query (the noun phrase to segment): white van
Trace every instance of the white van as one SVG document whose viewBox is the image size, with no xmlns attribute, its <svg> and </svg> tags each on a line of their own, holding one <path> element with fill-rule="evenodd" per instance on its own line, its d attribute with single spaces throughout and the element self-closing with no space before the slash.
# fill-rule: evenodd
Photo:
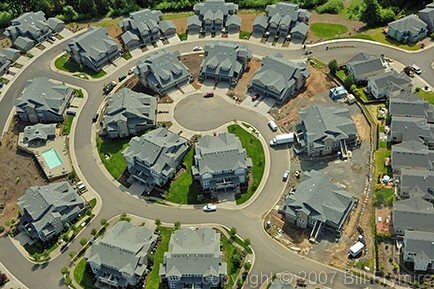
<svg viewBox="0 0 434 289">
<path fill-rule="evenodd" d="M 411 68 L 416 74 L 421 74 L 422 71 L 421 68 L 414 64 L 413 65 L 412 63 Z"/>
<path fill-rule="evenodd" d="M 268 125 L 272 131 L 277 131 L 278 128 L 275 122 L 271 120 L 268 122 Z"/>
</svg>

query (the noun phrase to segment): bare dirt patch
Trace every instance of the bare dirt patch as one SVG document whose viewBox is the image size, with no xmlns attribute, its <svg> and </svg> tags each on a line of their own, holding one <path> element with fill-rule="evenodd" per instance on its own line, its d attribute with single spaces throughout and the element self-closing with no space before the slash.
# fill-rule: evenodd
<svg viewBox="0 0 434 289">
<path fill-rule="evenodd" d="M 366 119 L 363 114 L 359 114 L 355 115 L 352 115 L 352 119 L 354 122 L 356 126 L 358 134 L 362 141 L 368 141 L 369 143 L 370 137 L 370 127 L 367 122 Z"/>
<path fill-rule="evenodd" d="M 256 17 L 260 15 L 264 15 L 264 13 L 252 13 L 250 14 L 239 14 L 237 15 L 241 17 L 241 24 L 240 31 L 244 31 L 249 32 L 253 31 L 253 23 Z"/>
<path fill-rule="evenodd" d="M 92 20 L 84 22 L 74 23 L 70 23 L 65 26 L 65 27 L 73 32 L 76 32 L 89 27 L 93 26 L 97 26 L 106 28 L 108 31 L 108 35 L 116 39 L 119 44 L 121 45 L 123 44 L 120 38 L 121 33 L 122 35 L 122 30 L 119 25 L 119 23 L 123 18 L 124 17 L 119 17 L 117 18 L 105 18 L 98 20 Z"/>
<path fill-rule="evenodd" d="M 17 217 L 18 208 L 16 202 L 25 192 L 30 186 L 44 185 L 46 182 L 41 171 L 32 156 L 26 153 L 17 150 L 18 133 L 24 129 L 24 125 L 14 120 L 10 128 L 5 134 L 1 142 L 0 151 L 0 155 L 2 159 L 0 163 L 0 171 L 3 171 L 0 175 L 0 225 L 3 226 L 5 222 Z"/>
<path fill-rule="evenodd" d="M 360 31 L 365 25 L 363 22 L 350 20 L 346 19 L 340 15 L 326 14 L 319 14 L 313 11 L 310 19 L 309 23 L 318 23 L 316 22 L 325 23 L 335 23 L 344 25 L 348 28 L 348 32 L 340 34 L 340 37 L 347 37 L 359 33 Z M 314 43 L 323 41 L 328 39 L 325 38 L 317 37 L 310 31 L 309 32 L 305 43 Z"/>
<path fill-rule="evenodd" d="M 194 80 L 191 84 L 195 89 L 199 89 L 203 85 L 199 82 L 200 66 L 204 58 L 204 53 L 200 53 L 198 54 L 194 53 L 196 54 L 191 54 L 187 55 L 181 57 L 181 62 L 185 65 L 186 65 L 189 70 L 189 72 L 193 75 L 194 79 Z"/>
<path fill-rule="evenodd" d="M 314 97 L 316 94 L 323 93 L 328 90 L 331 86 L 336 85 L 335 81 L 325 70 L 319 69 L 312 67 L 309 63 L 308 67 L 311 73 L 305 85 L 295 97 L 291 99 L 286 103 L 279 109 L 274 109 L 269 112 L 276 120 L 278 125 L 282 127 L 287 130 L 293 129 L 293 125 L 297 122 L 298 118 L 298 110 L 303 107 L 308 106 L 314 103 L 318 103 L 318 98 Z"/>
<path fill-rule="evenodd" d="M 185 18 L 179 18 L 171 19 L 174 23 L 176 27 L 176 31 L 178 34 L 181 33 L 185 33 L 187 30 L 187 21 L 188 17 L 183 17 Z"/>
<path fill-rule="evenodd" d="M 231 96 L 236 96 L 239 101 L 243 101 L 247 96 L 247 87 L 250 80 L 253 76 L 256 71 L 261 67 L 261 61 L 258 59 L 254 58 L 250 61 L 249 66 L 249 70 L 245 72 L 239 81 L 234 89 L 229 90 L 228 95 Z"/>
</svg>

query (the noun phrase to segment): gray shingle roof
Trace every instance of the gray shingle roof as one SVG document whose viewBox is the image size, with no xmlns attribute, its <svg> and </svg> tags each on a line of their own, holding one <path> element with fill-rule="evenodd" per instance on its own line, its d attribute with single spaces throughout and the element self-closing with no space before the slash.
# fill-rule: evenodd
<svg viewBox="0 0 434 289">
<path fill-rule="evenodd" d="M 122 42 L 125 44 L 129 44 L 132 41 L 139 41 L 139 37 L 135 34 L 130 31 L 127 31 L 121 35 Z"/>
<path fill-rule="evenodd" d="M 302 63 L 296 63 L 285 59 L 281 54 L 277 53 L 275 54 L 270 54 L 262 59 L 262 66 L 256 71 L 251 80 L 251 82 L 258 82 L 263 84 L 263 86 L 272 88 L 275 91 L 280 92 L 281 98 L 282 99 L 286 96 L 285 92 L 293 86 L 298 78 L 303 77 L 307 78 L 310 74 L 309 70 L 307 68 L 306 64 Z"/>
<path fill-rule="evenodd" d="M 298 22 L 291 31 L 291 35 L 293 33 L 300 33 L 302 35 L 306 36 L 309 30 L 309 26 L 306 23 L 302 22 Z"/>
<path fill-rule="evenodd" d="M 357 129 L 351 117 L 349 110 L 345 108 L 327 107 L 320 105 L 315 105 L 304 108 L 299 111 L 299 122 L 303 125 L 304 137 L 308 145 L 320 146 L 324 145 L 325 139 L 330 138 L 338 141 L 340 140 L 344 140 L 357 135 Z"/>
<path fill-rule="evenodd" d="M 28 46 L 31 47 L 32 47 L 36 44 L 35 43 L 32 39 L 26 37 L 20 36 L 14 41 L 14 46 L 20 50 L 23 51 L 25 51 Z"/>
<path fill-rule="evenodd" d="M 48 232 L 51 230 L 53 220 L 59 217 L 62 219 L 68 218 L 68 215 L 72 214 L 80 210 L 84 207 L 84 201 L 68 182 L 58 182 L 43 186 L 34 186 L 27 189 L 25 195 L 24 195 L 18 199 L 17 204 L 26 217 L 25 211 L 31 217 L 33 229 L 39 232 L 44 230 Z M 60 215 L 63 213 L 67 215 Z"/>
<path fill-rule="evenodd" d="M 223 133 L 217 136 L 204 136 L 200 138 L 195 147 L 195 167 L 200 175 L 207 173 L 214 173 L 241 168 L 248 170 L 252 165 L 251 159 L 247 155 L 238 137 L 232 134 L 227 133 Z"/>
<path fill-rule="evenodd" d="M 21 95 L 16 99 L 16 108 L 18 113 L 25 112 L 25 107 L 30 106 L 36 109 L 49 111 L 59 115 L 63 114 L 67 107 L 68 102 L 73 91 L 72 89 L 62 84 L 53 83 L 47 77 L 38 77 L 27 81 L 26 86 Z"/>
<path fill-rule="evenodd" d="M 180 276 L 183 274 L 198 274 L 202 276 L 219 276 L 227 273 L 227 263 L 222 261 L 222 253 L 220 250 L 220 233 L 216 233 L 213 229 L 207 228 L 202 228 L 195 230 L 187 228 L 183 228 L 172 233 L 169 244 L 169 250 L 164 255 L 164 259 L 163 263 L 160 267 L 160 275 L 173 276 Z"/>
<path fill-rule="evenodd" d="M 188 148 L 188 144 L 186 140 L 178 135 L 171 132 L 164 128 L 158 128 L 139 137 L 132 138 L 127 149 L 124 150 L 122 154 L 129 165 L 134 164 L 136 160 L 146 164 L 149 168 L 153 170 L 158 174 L 163 174 L 168 175 L 172 170 L 176 169 L 177 164 L 175 162 L 178 156 L 183 154 Z"/>
<path fill-rule="evenodd" d="M 342 188 L 330 182 L 331 178 L 317 171 L 306 171 L 300 184 L 298 185 L 294 194 L 288 196 L 285 202 L 283 210 L 286 213 L 296 217 L 298 210 L 305 210 L 310 217 L 312 219 L 327 223 L 333 224 L 335 227 L 340 228 L 345 220 L 346 212 L 351 209 L 354 198 L 353 194 L 346 191 Z"/>
<path fill-rule="evenodd" d="M 413 252 L 417 254 L 414 258 L 416 262 L 418 259 L 421 260 L 427 261 L 428 263 L 432 260 L 434 260 L 434 233 L 430 232 L 416 231 L 405 231 L 404 248 L 404 252 Z"/>
<path fill-rule="evenodd" d="M 4 57 L 5 58 L 11 62 L 15 62 L 18 58 L 20 56 L 20 52 L 18 50 L 11 48 L 5 48 L 1 50 L 0 51 L 0 57 Z"/>
<path fill-rule="evenodd" d="M 194 11 L 198 11 L 195 13 L 205 18 L 208 18 L 213 20 L 217 19 L 221 19 L 223 21 L 224 18 L 228 16 L 229 12 L 232 11 L 236 12 L 238 9 L 238 5 L 229 2 L 227 3 L 226 4 L 224 0 L 206 0 L 205 2 L 199 3 L 194 5 Z"/>
<path fill-rule="evenodd" d="M 88 31 L 80 36 L 69 41 L 67 47 L 67 51 L 70 49 L 76 49 L 83 52 L 83 56 L 88 57 L 91 59 L 96 60 L 104 56 L 108 53 L 114 49 L 120 50 L 119 44 L 115 40 L 115 39 L 108 35 L 108 31 L 102 27 L 90 27 Z"/>
<path fill-rule="evenodd" d="M 357 79 L 367 74 L 377 74 L 381 72 L 384 72 L 387 67 L 387 65 L 383 58 L 379 56 L 373 56 L 362 52 L 352 57 L 352 58 L 346 63 L 347 67 L 351 69 L 351 71 L 356 79 Z"/>
<path fill-rule="evenodd" d="M 226 26 L 235 25 L 239 27 L 241 26 L 241 17 L 237 15 L 230 15 L 227 17 Z"/>
<path fill-rule="evenodd" d="M 46 22 L 45 14 L 41 11 L 36 11 L 38 12 L 27 12 L 12 20 L 12 24 L 11 26 L 7 28 L 7 30 L 12 29 L 17 29 L 20 33 L 21 34 L 25 34 L 29 33 L 36 34 L 40 31 L 41 31 L 49 25 Z"/>
<path fill-rule="evenodd" d="M 24 129 L 24 141 L 27 142 L 31 142 L 35 140 L 46 140 L 51 137 L 55 137 L 56 133 L 56 124 L 41 124 L 40 123 L 30 126 L 26 126 Z"/>
<path fill-rule="evenodd" d="M 430 200 L 434 199 L 434 171 L 420 170 L 414 170 L 402 169 L 400 176 L 400 185 L 399 194 L 409 195 L 411 197 L 418 197 Z"/>
<path fill-rule="evenodd" d="M 428 124 L 426 118 L 408 117 L 393 116 L 391 123 L 391 130 L 393 135 L 399 133 L 402 137 L 402 141 L 420 141 L 428 143 L 434 143 L 434 124 Z"/>
<path fill-rule="evenodd" d="M 268 26 L 268 17 L 266 16 L 257 16 L 254 21 L 253 23 L 253 27 L 256 27 L 254 26 L 258 25 L 263 28 L 266 29 Z"/>
<path fill-rule="evenodd" d="M 430 151 L 427 146 L 417 141 L 407 141 L 392 146 L 391 164 L 394 170 L 399 170 L 402 168 L 415 168 L 431 170 L 434 168 L 434 151 Z"/>
<path fill-rule="evenodd" d="M 426 23 L 427 23 L 429 31 L 434 29 L 434 3 L 430 3 L 423 9 L 419 11 L 419 18 Z"/>
<path fill-rule="evenodd" d="M 139 11 L 133 12 L 130 13 L 128 18 L 123 19 L 119 24 L 123 31 L 126 31 L 128 26 L 130 26 L 132 30 L 138 31 L 141 35 L 142 34 L 148 33 L 154 29 L 159 29 L 159 23 L 162 17 L 161 11 L 155 10 L 144 9 Z"/>
<path fill-rule="evenodd" d="M 138 125 L 155 124 L 156 118 L 157 99 L 155 97 L 133 91 L 127 88 L 123 88 L 112 95 L 108 96 L 108 106 L 107 111 L 103 119 L 104 125 L 108 130 L 117 130 L 119 121 L 131 124 L 131 121 Z"/>
<path fill-rule="evenodd" d="M 413 34 L 418 34 L 421 29 L 427 29 L 427 24 L 416 16 L 417 15 L 409 15 L 405 17 L 394 21 L 388 24 L 388 26 L 397 31 L 402 32 L 409 32 Z"/>
<path fill-rule="evenodd" d="M 290 3 L 280 2 L 280 3 L 269 5 L 266 8 L 267 16 L 272 18 L 268 21 L 271 22 L 275 21 L 278 25 L 281 21 L 288 25 L 293 21 L 293 22 L 297 21 L 298 17 L 298 12 L 299 6 L 295 4 Z"/>
<path fill-rule="evenodd" d="M 399 73 L 393 70 L 392 71 L 382 74 L 376 75 L 378 76 L 369 77 L 368 79 L 369 83 L 371 81 L 375 83 L 378 89 L 382 89 L 387 88 L 395 90 L 393 87 L 398 87 L 395 89 L 400 90 L 400 86 L 401 87 L 408 84 L 409 83 L 411 83 L 411 79 L 403 72 Z"/>
<path fill-rule="evenodd" d="M 198 15 L 192 15 L 187 18 L 187 27 L 190 27 L 191 25 L 195 25 L 200 27 L 202 24 L 202 22 L 200 20 Z"/>
<path fill-rule="evenodd" d="M 391 96 L 389 103 L 389 113 L 393 116 L 397 116 L 420 117 L 429 117 L 429 111 L 431 111 L 431 116 L 433 113 L 433 107 L 426 101 L 419 96 L 408 92 L 404 92 L 396 96 Z"/>
<path fill-rule="evenodd" d="M 156 86 L 163 88 L 172 86 L 172 84 L 186 78 L 190 75 L 186 66 L 178 59 L 180 55 L 179 51 L 169 51 L 164 49 L 155 53 L 148 57 L 144 60 L 137 62 L 137 67 L 135 73 L 140 77 L 146 77 L 148 83 L 152 83 Z"/>
<path fill-rule="evenodd" d="M 396 228 L 400 228 L 402 230 L 418 230 L 429 231 L 434 232 L 434 209 L 431 203 L 420 198 L 410 198 L 403 200 L 395 201 L 393 205 L 393 223 Z"/>
<path fill-rule="evenodd" d="M 168 20 L 164 20 L 159 23 L 160 29 L 163 33 L 165 33 L 169 30 L 171 29 L 175 29 L 176 31 L 176 27 L 173 21 Z"/>
<path fill-rule="evenodd" d="M 227 42 L 218 42 L 214 43 L 208 44 L 205 47 L 206 56 L 201 64 L 201 69 L 202 73 L 222 76 L 227 77 L 234 77 L 236 73 L 239 77 L 243 71 L 243 66 L 252 56 L 252 52 L 245 45 Z"/>
<path fill-rule="evenodd" d="M 142 226 L 135 226 L 125 221 L 119 221 L 105 233 L 104 237 L 95 241 L 91 248 L 86 253 L 87 262 L 93 262 L 102 267 L 101 269 L 103 272 L 107 268 L 113 269 L 118 272 L 120 279 L 122 272 L 131 276 L 135 275 L 140 276 L 144 273 L 147 263 L 147 254 L 155 244 L 157 236 L 147 228 Z"/>
<path fill-rule="evenodd" d="M 61 24 L 65 24 L 63 23 L 65 22 L 57 18 L 53 17 L 52 17 L 47 20 L 47 23 L 50 29 L 54 30 L 55 29 L 57 25 Z"/>
</svg>

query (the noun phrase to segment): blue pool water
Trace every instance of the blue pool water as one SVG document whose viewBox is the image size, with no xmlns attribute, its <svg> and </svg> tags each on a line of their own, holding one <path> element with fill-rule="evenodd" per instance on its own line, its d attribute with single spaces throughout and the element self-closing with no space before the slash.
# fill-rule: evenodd
<svg viewBox="0 0 434 289">
<path fill-rule="evenodd" d="M 53 148 L 51 148 L 41 153 L 45 160 L 45 161 L 50 169 L 52 169 L 62 164 L 62 162 L 55 149 Z"/>
</svg>

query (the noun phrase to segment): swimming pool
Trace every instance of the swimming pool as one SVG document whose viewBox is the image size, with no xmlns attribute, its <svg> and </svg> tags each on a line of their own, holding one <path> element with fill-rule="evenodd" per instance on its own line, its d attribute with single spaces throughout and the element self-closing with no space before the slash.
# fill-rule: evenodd
<svg viewBox="0 0 434 289">
<path fill-rule="evenodd" d="M 41 153 L 44 158 L 45 161 L 50 169 L 52 169 L 62 164 L 62 162 L 55 149 L 53 148 L 51 148 Z"/>
</svg>

